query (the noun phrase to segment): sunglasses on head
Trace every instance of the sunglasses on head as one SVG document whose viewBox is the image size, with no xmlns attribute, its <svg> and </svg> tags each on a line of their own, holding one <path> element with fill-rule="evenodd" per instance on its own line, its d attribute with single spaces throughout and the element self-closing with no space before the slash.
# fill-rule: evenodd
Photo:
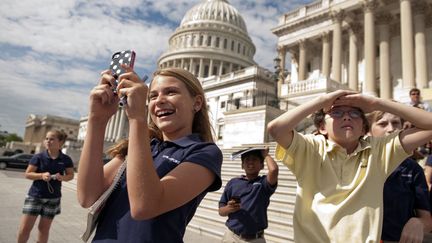
<svg viewBox="0 0 432 243">
<path fill-rule="evenodd" d="M 358 110 L 351 110 L 345 111 L 337 109 L 335 109 L 328 112 L 329 116 L 333 118 L 341 118 L 346 114 L 348 114 L 349 117 L 354 119 L 363 117 L 362 116 L 362 112 Z"/>
</svg>

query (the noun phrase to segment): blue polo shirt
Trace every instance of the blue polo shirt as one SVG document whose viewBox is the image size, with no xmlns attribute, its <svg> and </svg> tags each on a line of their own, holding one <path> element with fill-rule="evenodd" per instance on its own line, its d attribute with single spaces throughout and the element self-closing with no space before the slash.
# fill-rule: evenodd
<svg viewBox="0 0 432 243">
<path fill-rule="evenodd" d="M 387 179 L 384 185 L 384 210 L 383 227 L 381 239 L 389 241 L 399 241 L 404 226 L 411 217 L 415 217 L 415 209 L 420 209 L 430 211 L 429 198 L 429 194 L 423 169 L 415 160 L 408 158 L 401 163 Z"/>
<path fill-rule="evenodd" d="M 172 243 L 183 242 L 183 238 L 185 231 L 187 225 L 192 218 L 199 204 L 207 192 L 218 190 L 221 186 L 221 177 L 222 153 L 214 143 L 202 142 L 197 134 L 193 134 L 171 142 L 166 142 L 155 139 L 151 140 L 151 148 L 154 164 L 156 171 L 160 178 L 164 176 L 172 170 L 178 165 L 185 161 L 197 164 L 203 166 L 215 174 L 215 180 L 207 189 L 184 205 L 149 220 L 133 220 L 130 213 L 130 208 L 127 191 L 126 178 L 125 173 L 121 180 L 120 185 L 111 195 L 107 202 L 105 207 L 101 213 L 100 219 L 93 242 L 126 242 L 130 243 L 137 242 L 153 242 L 157 243 L 168 242 Z"/>
<path fill-rule="evenodd" d="M 66 168 L 73 168 L 73 163 L 70 157 L 64 154 L 60 151 L 58 158 L 52 159 L 49 155 L 47 150 L 33 156 L 29 163 L 37 168 L 36 172 L 39 173 L 49 172 L 51 174 L 55 174 L 59 173 L 64 175 Z M 61 198 L 61 188 L 62 182 L 57 180 L 51 180 L 48 182 L 41 180 L 34 180 L 29 190 L 28 195 L 32 197 L 41 198 Z M 48 184 L 46 183 L 50 183 L 53 189 L 53 194 L 48 189 Z"/>
<path fill-rule="evenodd" d="M 229 200 L 234 196 L 240 197 L 240 201 L 241 209 L 233 213 L 229 214 L 225 225 L 232 231 L 237 234 L 254 234 L 268 228 L 267 213 L 267 209 L 269 205 L 271 196 L 275 191 L 278 185 L 272 186 L 267 182 L 267 176 L 259 176 L 253 180 L 249 180 L 244 175 L 240 177 L 231 179 L 227 184 L 219 202 L 219 207 L 226 206 Z"/>
</svg>

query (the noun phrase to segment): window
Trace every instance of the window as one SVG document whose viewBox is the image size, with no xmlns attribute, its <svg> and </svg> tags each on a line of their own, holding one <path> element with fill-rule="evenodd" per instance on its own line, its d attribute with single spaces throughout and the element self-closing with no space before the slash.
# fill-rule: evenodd
<svg viewBox="0 0 432 243">
<path fill-rule="evenodd" d="M 212 37 L 210 36 L 208 36 L 207 41 L 207 46 L 211 46 Z"/>
<path fill-rule="evenodd" d="M 234 51 L 234 44 L 235 44 L 233 40 L 231 43 L 231 51 Z"/>
<path fill-rule="evenodd" d="M 218 139 L 222 139 L 223 138 L 224 126 L 225 125 L 218 125 Z"/>
<path fill-rule="evenodd" d="M 199 46 L 202 46 L 203 44 L 203 40 L 204 38 L 202 34 L 199 39 Z"/>
<path fill-rule="evenodd" d="M 221 110 L 222 109 L 225 108 L 226 104 L 225 100 L 224 102 L 223 100 L 220 105 Z"/>
<path fill-rule="evenodd" d="M 227 39 L 224 39 L 224 43 L 223 46 L 224 44 L 224 49 L 227 49 Z"/>
<path fill-rule="evenodd" d="M 209 67 L 207 64 L 204 68 L 204 76 L 202 77 L 208 77 L 209 75 Z"/>
<path fill-rule="evenodd" d="M 237 109 L 241 108 L 240 107 L 240 98 L 236 98 L 234 101 L 234 105 L 236 108 Z"/>
<path fill-rule="evenodd" d="M 220 39 L 218 36 L 216 39 L 216 47 L 219 48 L 220 43 Z"/>
</svg>

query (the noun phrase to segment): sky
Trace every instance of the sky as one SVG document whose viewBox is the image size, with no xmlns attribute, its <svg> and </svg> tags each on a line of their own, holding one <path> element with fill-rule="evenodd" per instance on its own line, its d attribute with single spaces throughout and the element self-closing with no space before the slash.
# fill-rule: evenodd
<svg viewBox="0 0 432 243">
<path fill-rule="evenodd" d="M 195 5 L 208 0 L 95 0 L 91 1 L 77 0 L 1 0 L 0 6 L 0 130 L 24 136 L 26 118 L 31 114 L 42 115 L 54 115 L 78 120 L 87 115 L 90 90 L 99 82 L 100 72 L 108 68 L 112 53 L 122 50 L 131 49 L 136 51 L 135 71 L 139 74 L 151 74 L 155 69 L 158 58 L 167 50 L 169 38 L 174 32 L 189 9 Z M 255 61 L 261 66 L 274 71 L 273 60 L 276 56 L 277 37 L 270 30 L 278 25 L 278 19 L 284 14 L 314 0 L 229 0 L 227 1 L 239 11 L 246 23 L 249 35 L 256 47 Z"/>
</svg>

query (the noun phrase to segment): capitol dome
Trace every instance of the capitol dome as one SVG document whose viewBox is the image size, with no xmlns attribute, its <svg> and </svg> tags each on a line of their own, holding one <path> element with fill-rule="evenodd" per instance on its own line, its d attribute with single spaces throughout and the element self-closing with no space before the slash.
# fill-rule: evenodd
<svg viewBox="0 0 432 243">
<path fill-rule="evenodd" d="M 221 75 L 246 68 L 257 64 L 253 59 L 256 49 L 251 39 L 248 34 L 245 22 L 237 10 L 226 0 L 205 0 L 191 8 L 184 16 L 179 27 L 175 31 L 169 40 L 169 47 L 167 51 L 161 55 L 158 61 L 159 68 L 172 67 L 177 67 L 186 69 L 195 75 L 200 78 L 204 78 L 217 75 Z"/>
<path fill-rule="evenodd" d="M 244 21 L 242 17 L 236 9 L 225 0 L 208 0 L 200 4 L 196 5 L 188 11 L 181 22 L 180 26 L 185 26 L 203 23 L 218 22 L 222 24 L 229 25 L 233 27 L 238 28 L 238 30 L 244 32 L 247 36 L 247 29 Z"/>
</svg>

